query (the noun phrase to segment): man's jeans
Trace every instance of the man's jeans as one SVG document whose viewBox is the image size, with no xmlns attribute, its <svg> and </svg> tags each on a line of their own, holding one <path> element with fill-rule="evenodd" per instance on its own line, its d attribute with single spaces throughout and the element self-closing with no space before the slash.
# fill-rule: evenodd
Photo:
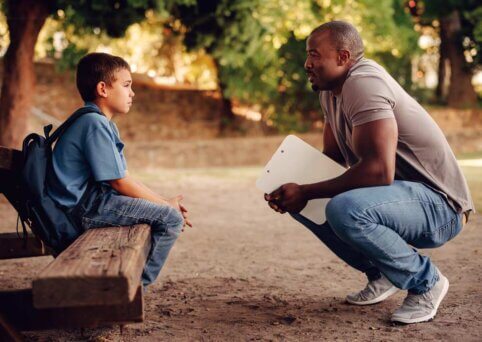
<svg viewBox="0 0 482 342">
<path fill-rule="evenodd" d="M 396 287 L 418 294 L 426 292 L 431 289 L 438 280 L 438 274 L 433 264 L 427 256 L 420 255 L 415 248 L 434 248 L 442 245 L 457 235 L 462 229 L 462 214 L 454 211 L 449 205 L 444 196 L 421 183 L 402 181 L 396 181 L 390 186 L 371 187 L 352 190 L 338 195 L 331 199 L 326 208 L 327 223 L 318 225 L 298 214 L 292 216 L 308 228 L 339 257 L 352 267 L 366 274 L 369 280 L 379 279 L 381 271 Z"/>
<path fill-rule="evenodd" d="M 128 226 L 143 223 L 151 225 L 151 247 L 142 276 L 142 284 L 145 286 L 154 282 L 161 270 L 167 258 L 169 252 L 180 233 L 184 224 L 184 220 L 181 213 L 177 210 L 167 205 L 165 206 L 158 205 L 143 199 L 129 197 L 120 195 L 108 186 L 102 185 L 101 189 L 97 189 L 75 209 L 72 215 L 75 221 L 85 229 L 113 226 Z"/>
</svg>

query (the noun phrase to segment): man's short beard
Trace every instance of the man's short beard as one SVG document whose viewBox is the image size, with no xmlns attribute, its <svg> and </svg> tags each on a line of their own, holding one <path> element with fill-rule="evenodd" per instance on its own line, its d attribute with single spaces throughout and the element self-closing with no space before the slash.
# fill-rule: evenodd
<svg viewBox="0 0 482 342">
<path fill-rule="evenodd" d="M 320 90 L 318 86 L 314 84 L 312 84 L 311 87 L 314 92 L 319 92 Z"/>
</svg>

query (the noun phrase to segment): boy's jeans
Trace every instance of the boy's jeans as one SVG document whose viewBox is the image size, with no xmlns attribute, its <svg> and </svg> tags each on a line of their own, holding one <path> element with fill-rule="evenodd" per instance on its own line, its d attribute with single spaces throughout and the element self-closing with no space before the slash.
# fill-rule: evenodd
<svg viewBox="0 0 482 342">
<path fill-rule="evenodd" d="M 184 224 L 184 220 L 181 213 L 177 210 L 169 206 L 164 206 L 158 205 L 143 199 L 133 198 L 121 195 L 108 186 L 102 185 L 102 187 L 94 192 L 78 206 L 71 213 L 77 223 L 82 225 L 83 229 L 113 226 L 128 226 L 141 223 L 145 223 L 151 225 L 151 247 L 142 276 L 142 283 L 145 287 L 155 281 L 168 256 L 170 250 L 180 233 Z"/>
<path fill-rule="evenodd" d="M 309 229 L 339 257 L 352 267 L 366 274 L 369 280 L 379 279 L 381 271 L 396 287 L 418 294 L 426 292 L 431 289 L 438 280 L 438 273 L 428 257 L 420 255 L 415 248 L 434 248 L 442 245 L 457 235 L 462 229 L 462 213 L 456 213 L 449 205 L 444 196 L 421 183 L 402 181 L 396 181 L 390 186 L 371 187 L 352 190 L 338 195 L 331 199 L 326 208 L 327 223 L 318 225 L 298 214 L 291 215 Z"/>
</svg>

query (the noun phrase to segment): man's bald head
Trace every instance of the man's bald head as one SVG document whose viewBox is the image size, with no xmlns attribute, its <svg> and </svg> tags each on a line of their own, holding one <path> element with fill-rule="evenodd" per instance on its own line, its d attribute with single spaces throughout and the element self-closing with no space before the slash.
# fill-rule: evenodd
<svg viewBox="0 0 482 342">
<path fill-rule="evenodd" d="M 364 46 L 360 35 L 354 26 L 344 21 L 332 21 L 320 25 L 311 32 L 310 37 L 317 37 L 326 32 L 328 35 L 333 46 L 338 50 L 346 50 L 350 52 L 350 59 L 355 62 L 362 58 L 364 53 Z"/>
</svg>

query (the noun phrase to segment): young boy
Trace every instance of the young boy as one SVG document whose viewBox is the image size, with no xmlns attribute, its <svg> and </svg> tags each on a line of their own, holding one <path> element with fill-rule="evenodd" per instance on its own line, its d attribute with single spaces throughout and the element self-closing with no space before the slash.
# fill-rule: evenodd
<svg viewBox="0 0 482 342">
<path fill-rule="evenodd" d="M 77 87 L 86 107 L 92 108 L 92 112 L 79 117 L 64 133 L 57 142 L 53 152 L 53 172 L 47 182 L 49 195 L 69 214 L 79 227 L 86 229 L 110 226 L 127 226 L 145 222 L 151 226 L 152 246 L 142 276 L 142 284 L 146 286 L 154 282 L 167 258 L 168 254 L 184 225 L 192 226 L 187 217 L 187 211 L 181 203 L 182 195 L 167 199 L 155 193 L 129 175 L 123 152 L 124 145 L 120 139 L 117 126 L 110 120 L 117 115 L 127 114 L 133 102 L 132 80 L 129 66 L 122 58 L 103 53 L 92 53 L 83 57 L 79 62 L 77 68 Z"/>
</svg>

